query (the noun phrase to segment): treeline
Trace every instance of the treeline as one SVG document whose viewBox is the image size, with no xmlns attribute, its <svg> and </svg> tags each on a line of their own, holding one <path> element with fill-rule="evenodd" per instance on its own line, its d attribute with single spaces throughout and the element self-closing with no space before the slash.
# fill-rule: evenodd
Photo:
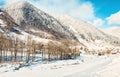
<svg viewBox="0 0 120 77">
<path fill-rule="evenodd" d="M 56 59 L 56 60 L 60 59 L 61 60 L 66 59 L 75 58 L 80 55 L 79 50 L 76 46 L 78 44 L 75 42 L 70 42 L 69 40 L 69 42 L 65 40 L 60 40 L 60 43 L 55 43 L 51 41 L 46 44 L 38 43 L 37 43 L 34 41 L 30 39 L 32 38 L 28 37 L 27 42 L 23 43 L 25 42 L 20 41 L 17 39 L 15 39 L 13 40 L 8 37 L 6 37 L 2 35 L 0 35 L 0 63 L 10 62 L 14 63 L 15 62 L 23 62 L 27 63 L 33 61 L 41 60 L 42 61 L 51 61 Z"/>
</svg>

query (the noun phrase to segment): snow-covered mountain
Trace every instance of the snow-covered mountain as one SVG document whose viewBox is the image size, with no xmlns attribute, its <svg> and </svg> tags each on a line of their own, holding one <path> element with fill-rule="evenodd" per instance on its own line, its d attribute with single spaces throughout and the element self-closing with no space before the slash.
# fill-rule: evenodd
<svg viewBox="0 0 120 77">
<path fill-rule="evenodd" d="M 54 14 L 50 14 L 53 16 L 66 26 L 66 28 L 73 32 L 80 42 L 84 43 L 84 45 L 85 43 L 87 47 L 96 48 L 96 46 L 99 48 L 104 47 L 115 44 L 118 43 L 116 44 L 120 43 L 120 39 L 117 37 L 115 37 L 105 33 L 102 31 L 98 29 L 92 25 L 79 19 L 71 17 L 72 16 L 66 15 Z"/>
<path fill-rule="evenodd" d="M 30 36 L 35 40 L 44 41 L 53 40 L 53 41 L 61 39 L 71 40 L 75 40 L 85 47 L 86 47 L 89 49 L 99 49 L 109 47 L 111 48 L 112 47 L 120 45 L 120 40 L 118 37 L 105 33 L 102 31 L 98 29 L 92 25 L 79 19 L 77 19 L 67 15 L 62 15 L 56 14 L 50 15 L 33 6 L 33 5 L 25 1 L 21 1 L 23 2 L 18 2 L 11 4 L 8 5 L 3 7 L 0 7 L 0 11 L 1 11 L 0 15 L 1 31 L 2 31 L 13 37 L 13 36 L 16 37 L 21 40 L 28 40 L 24 38 L 26 38 L 29 36 Z M 4 26 L 7 30 L 7 32 L 6 33 L 3 29 Z"/>
<path fill-rule="evenodd" d="M 23 2 L 17 2 L 12 4 L 6 5 L 8 6 L 1 7 L 1 11 L 2 10 L 8 13 L 15 21 L 19 26 L 17 27 L 21 30 L 23 30 L 28 33 L 39 36 L 44 38 L 57 39 L 63 39 L 72 40 L 76 40 L 74 34 L 72 34 L 69 30 L 65 29 L 63 25 L 53 17 L 48 14 L 44 12 L 39 9 L 38 9 L 31 4 L 25 1 L 21 1 Z"/>
</svg>

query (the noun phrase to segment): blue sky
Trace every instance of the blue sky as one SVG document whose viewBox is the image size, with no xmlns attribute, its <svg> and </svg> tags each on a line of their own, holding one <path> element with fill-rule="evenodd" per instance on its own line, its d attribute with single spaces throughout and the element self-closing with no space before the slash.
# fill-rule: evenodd
<svg viewBox="0 0 120 77">
<path fill-rule="evenodd" d="M 25 0 L 31 3 L 42 10 L 48 13 L 52 13 L 67 14 L 77 18 L 79 18 L 92 24 L 97 27 L 101 28 L 105 28 L 113 26 L 120 26 L 120 10 L 119 3 L 120 5 L 120 0 Z M 0 5 L 2 6 L 18 1 L 23 1 L 21 0 L 0 0 Z"/>
<path fill-rule="evenodd" d="M 104 18 L 109 16 L 114 13 L 118 12 L 120 9 L 119 5 L 120 7 L 120 0 L 83 0 L 86 1 L 90 1 L 93 5 L 95 9 L 96 15 L 96 16 Z"/>
</svg>

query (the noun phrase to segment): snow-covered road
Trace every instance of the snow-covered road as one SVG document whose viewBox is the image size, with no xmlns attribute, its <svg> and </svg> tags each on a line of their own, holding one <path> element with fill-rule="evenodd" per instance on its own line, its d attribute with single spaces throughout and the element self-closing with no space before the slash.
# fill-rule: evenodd
<svg viewBox="0 0 120 77">
<path fill-rule="evenodd" d="M 49 63 L 43 64 L 39 64 L 39 63 L 34 65 L 32 64 L 28 67 L 24 67 L 19 70 L 16 71 L 12 70 L 14 71 L 3 72 L 1 68 L 0 69 L 1 72 L 0 73 L 0 77 L 9 77 L 7 76 L 11 77 L 109 77 L 107 76 L 108 73 L 110 73 L 113 75 L 109 76 L 110 77 L 119 77 L 119 73 L 120 73 L 119 71 L 120 69 L 116 71 L 117 68 L 120 68 L 120 63 L 120 59 L 119 55 L 111 56 L 107 57 L 109 56 L 101 56 L 103 57 L 95 56 L 87 56 L 89 55 L 85 56 L 85 55 L 80 58 L 75 60 L 70 60 L 56 61 Z M 4 68 L 4 70 L 10 69 L 12 68 Z M 117 67 L 116 65 L 117 63 Z M 110 71 L 111 70 L 113 71 Z M 116 72 L 118 73 L 115 73 Z"/>
<path fill-rule="evenodd" d="M 64 77 L 98 77 L 97 74 L 98 76 L 97 71 L 104 69 L 104 67 L 108 65 L 110 63 L 111 63 L 112 60 L 109 58 L 107 59 L 103 59 L 105 60 L 100 59 L 102 60 L 99 59 L 96 61 L 88 63 L 85 63 L 87 64 L 83 66 L 84 69 L 70 75 Z M 81 67 L 82 67 L 82 66 L 81 65 Z"/>
</svg>

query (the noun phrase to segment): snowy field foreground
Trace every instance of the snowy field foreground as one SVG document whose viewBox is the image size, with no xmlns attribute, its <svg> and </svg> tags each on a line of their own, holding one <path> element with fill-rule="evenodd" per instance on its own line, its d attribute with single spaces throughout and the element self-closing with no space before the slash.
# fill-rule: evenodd
<svg viewBox="0 0 120 77">
<path fill-rule="evenodd" d="M 120 77 L 120 55 L 116 54 L 118 55 L 97 56 L 87 55 L 83 55 L 79 58 L 74 60 L 64 60 L 60 61 L 46 62 L 38 62 L 30 63 L 29 66 L 25 66 L 19 69 L 20 70 L 15 70 L 15 68 L 19 65 L 13 65 L 3 64 L 0 68 L 0 77 Z"/>
</svg>

